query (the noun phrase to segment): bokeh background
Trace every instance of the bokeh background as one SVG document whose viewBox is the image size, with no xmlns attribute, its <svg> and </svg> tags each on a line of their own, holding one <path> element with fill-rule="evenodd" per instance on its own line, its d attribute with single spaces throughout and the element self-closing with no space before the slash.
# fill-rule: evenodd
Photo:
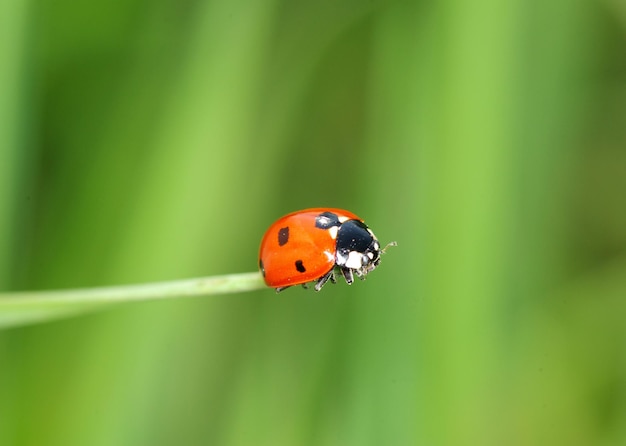
<svg viewBox="0 0 626 446">
<path fill-rule="evenodd" d="M 365 283 L 327 285 L 321 293 L 294 288 L 277 295 L 271 290 L 198 299 L 124 305 L 98 313 L 0 331 L 0 445 L 7 445 L 506 445 L 626 445 L 626 4 L 619 0 L 404 1 L 172 0 L 95 2 L 3 0 L 0 7 L 0 290 L 37 290 L 149 282 L 256 270 L 259 239 L 272 221 L 287 212 L 313 206 L 345 207 L 363 217 L 383 243 L 398 241 Z"/>
</svg>

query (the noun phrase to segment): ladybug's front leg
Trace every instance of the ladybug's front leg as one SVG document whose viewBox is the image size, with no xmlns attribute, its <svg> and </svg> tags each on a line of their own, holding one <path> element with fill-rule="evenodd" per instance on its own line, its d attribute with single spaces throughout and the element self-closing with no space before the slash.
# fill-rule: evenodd
<svg viewBox="0 0 626 446">
<path fill-rule="evenodd" d="M 352 284 L 354 280 L 353 271 L 351 268 L 345 267 L 340 267 L 341 271 L 344 278 L 348 284 Z"/>
</svg>

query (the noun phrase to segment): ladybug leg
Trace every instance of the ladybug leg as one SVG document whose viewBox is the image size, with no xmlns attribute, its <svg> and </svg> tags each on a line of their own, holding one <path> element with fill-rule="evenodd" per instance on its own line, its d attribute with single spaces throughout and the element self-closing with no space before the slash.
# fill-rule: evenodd
<svg viewBox="0 0 626 446">
<path fill-rule="evenodd" d="M 304 289 L 308 289 L 309 288 L 308 283 L 303 283 L 302 286 Z"/>
<path fill-rule="evenodd" d="M 365 274 L 362 270 L 356 270 L 357 277 L 361 280 L 365 280 L 366 276 L 366 272 Z"/>
<path fill-rule="evenodd" d="M 337 282 L 336 280 L 335 269 L 333 269 L 330 278 L 331 283 L 336 284 Z"/>
<path fill-rule="evenodd" d="M 341 271 L 344 278 L 348 284 L 352 284 L 354 280 L 353 272 L 351 268 L 343 267 L 341 267 Z"/>
<path fill-rule="evenodd" d="M 334 274 L 333 270 L 331 270 L 323 276 L 318 279 L 317 280 L 314 287 L 315 291 L 320 291 L 321 289 L 324 285 L 330 278 L 331 282 L 333 277 L 334 279 Z"/>
<path fill-rule="evenodd" d="M 279 293 L 284 290 L 290 287 L 291 286 L 286 286 L 282 287 L 277 287 L 276 289 L 276 293 Z"/>
</svg>

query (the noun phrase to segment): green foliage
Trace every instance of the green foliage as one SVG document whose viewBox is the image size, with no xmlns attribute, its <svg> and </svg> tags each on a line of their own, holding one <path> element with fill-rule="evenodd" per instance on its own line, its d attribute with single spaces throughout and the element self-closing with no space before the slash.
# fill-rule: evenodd
<svg viewBox="0 0 626 446">
<path fill-rule="evenodd" d="M 126 303 L 98 312 L 0 331 L 0 445 L 167 445 L 172 444 L 251 445 L 617 445 L 626 443 L 626 206 L 626 99 L 623 93 L 626 15 L 617 3 L 583 0 L 438 2 L 326 1 L 318 2 L 218 0 L 91 3 L 3 1 L 0 8 L 0 289 L 5 293 L 114 286 L 254 271 L 260 238 L 272 220 L 292 210 L 315 206 L 344 207 L 363 217 L 382 242 L 399 241 L 365 283 L 327 285 L 320 293 L 293 288 L 277 295 L 271 290 L 208 298 Z"/>
</svg>

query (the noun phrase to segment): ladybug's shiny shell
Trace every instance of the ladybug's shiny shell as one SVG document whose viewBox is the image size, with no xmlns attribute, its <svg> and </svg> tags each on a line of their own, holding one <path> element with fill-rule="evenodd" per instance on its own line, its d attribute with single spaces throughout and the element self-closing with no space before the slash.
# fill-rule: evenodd
<svg viewBox="0 0 626 446">
<path fill-rule="evenodd" d="M 267 285 L 280 291 L 291 286 L 315 281 L 315 288 L 318 292 L 328 280 L 335 282 L 335 272 L 340 271 L 348 284 L 353 283 L 354 274 L 361 279 L 378 266 L 381 252 L 380 245 L 374 234 L 357 215 L 344 210 L 332 208 L 312 208 L 288 214 L 272 224 L 265 234 L 261 243 L 259 258 L 259 266 Z"/>
</svg>

